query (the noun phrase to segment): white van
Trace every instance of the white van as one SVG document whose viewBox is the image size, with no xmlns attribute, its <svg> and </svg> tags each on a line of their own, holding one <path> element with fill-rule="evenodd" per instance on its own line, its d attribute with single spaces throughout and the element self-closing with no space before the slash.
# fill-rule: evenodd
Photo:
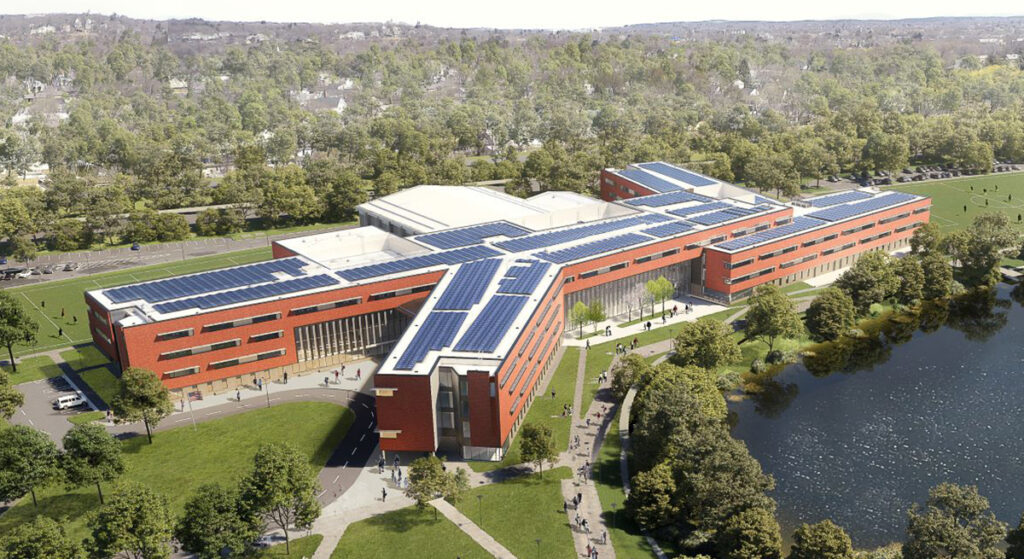
<svg viewBox="0 0 1024 559">
<path fill-rule="evenodd" d="M 87 403 L 84 397 L 81 393 L 76 391 L 75 393 L 63 395 L 57 398 L 54 402 L 54 409 L 61 410 L 82 406 Z"/>
</svg>

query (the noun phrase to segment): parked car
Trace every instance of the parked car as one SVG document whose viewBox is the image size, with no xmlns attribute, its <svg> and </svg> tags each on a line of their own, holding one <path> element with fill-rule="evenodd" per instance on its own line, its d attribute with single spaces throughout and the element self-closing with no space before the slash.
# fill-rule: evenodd
<svg viewBox="0 0 1024 559">
<path fill-rule="evenodd" d="M 27 278 L 33 275 L 32 270 L 30 269 L 22 269 L 22 270 L 16 273 L 14 277 L 21 278 Z"/>
<path fill-rule="evenodd" d="M 79 268 L 79 264 L 74 262 L 68 262 L 63 268 L 64 271 L 74 271 L 78 269 Z"/>
<path fill-rule="evenodd" d="M 72 394 L 67 394 L 59 396 L 54 402 L 54 409 L 61 410 L 73 408 L 85 405 L 87 402 L 81 392 L 76 391 Z"/>
<path fill-rule="evenodd" d="M 8 257 L 0 257 L 0 265 L 6 265 L 8 261 L 7 258 Z"/>
<path fill-rule="evenodd" d="M 42 273 L 45 274 L 51 274 L 55 271 L 55 266 L 51 265 L 46 265 L 41 268 Z"/>
<path fill-rule="evenodd" d="M 9 280 L 14 278 L 17 274 L 23 270 L 22 268 L 8 268 L 6 269 L 0 270 L 0 277 L 5 280 Z"/>
<path fill-rule="evenodd" d="M 835 175 L 830 175 L 827 180 L 832 183 L 839 182 L 840 179 Z"/>
<path fill-rule="evenodd" d="M 138 243 L 136 242 L 131 245 L 131 250 L 133 251 L 137 251 L 141 250 L 141 245 Z"/>
<path fill-rule="evenodd" d="M 904 183 L 911 182 L 912 178 L 905 176 L 900 176 L 897 180 L 897 182 Z"/>
</svg>

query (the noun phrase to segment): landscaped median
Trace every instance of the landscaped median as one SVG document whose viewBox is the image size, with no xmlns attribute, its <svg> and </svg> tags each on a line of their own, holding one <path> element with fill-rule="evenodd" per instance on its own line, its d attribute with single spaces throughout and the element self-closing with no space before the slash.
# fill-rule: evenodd
<svg viewBox="0 0 1024 559">
<path fill-rule="evenodd" d="M 309 462 L 319 470 L 346 434 L 354 419 L 354 413 L 346 408 L 329 403 L 307 402 L 282 404 L 199 424 L 195 429 L 191 425 L 156 433 L 151 445 L 143 435 L 123 441 L 126 470 L 121 480 L 141 483 L 169 498 L 172 514 L 180 514 L 185 502 L 196 488 L 206 483 L 236 484 L 238 478 L 251 468 L 251 462 L 260 444 L 286 441 L 311 458 Z M 79 540 L 89 535 L 85 516 L 98 506 L 98 496 L 94 485 L 66 492 L 60 483 L 37 491 L 39 508 L 33 507 L 31 498 L 26 497 L 0 516 L 0 533 L 32 519 L 38 512 L 61 522 L 72 539 Z M 104 492 L 109 493 L 109 485 L 105 483 Z"/>
</svg>

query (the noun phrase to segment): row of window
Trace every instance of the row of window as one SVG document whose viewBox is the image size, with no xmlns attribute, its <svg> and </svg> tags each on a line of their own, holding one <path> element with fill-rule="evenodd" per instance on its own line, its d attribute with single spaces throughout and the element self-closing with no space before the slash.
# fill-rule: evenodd
<svg viewBox="0 0 1024 559">
<path fill-rule="evenodd" d="M 639 264 L 645 263 L 663 258 L 674 255 L 679 253 L 679 248 L 675 248 L 660 253 L 656 253 L 644 256 L 634 259 L 634 263 Z"/>
<path fill-rule="evenodd" d="M 609 266 L 585 272 L 579 274 L 580 280 L 602 275 L 614 271 L 626 268 L 629 264 L 627 261 Z"/>
<path fill-rule="evenodd" d="M 864 238 L 859 241 L 862 245 L 876 240 L 890 236 L 893 233 L 890 231 L 886 231 L 869 237 Z"/>
<path fill-rule="evenodd" d="M 159 357 L 163 360 L 175 359 L 179 358 L 208 352 L 223 349 L 240 346 L 241 341 L 238 337 L 234 339 L 227 340 L 204 345 L 187 348 L 161 353 Z"/>
<path fill-rule="evenodd" d="M 427 284 L 385 292 L 375 293 L 370 295 L 369 300 L 373 301 L 392 298 L 411 294 L 431 291 L 437 284 Z M 358 303 L 358 299 L 357 297 L 356 303 Z"/>
<path fill-rule="evenodd" d="M 855 247 L 857 243 L 851 242 L 838 247 L 833 247 L 825 250 L 821 252 L 821 256 L 826 256 L 834 253 L 843 251 Z"/>
<path fill-rule="evenodd" d="M 785 269 L 806 262 L 814 260 L 819 256 L 816 254 L 811 254 L 804 257 L 785 262 L 779 265 L 779 269 Z"/>
<path fill-rule="evenodd" d="M 791 246 L 785 247 L 771 252 L 762 254 L 758 256 L 758 260 L 765 260 L 769 259 L 785 254 L 792 252 L 797 250 L 798 246 L 796 244 Z"/>
<path fill-rule="evenodd" d="M 204 332 L 209 332 L 222 330 L 276 320 L 281 318 L 281 312 L 272 313 L 217 323 L 202 326 Z"/>
<path fill-rule="evenodd" d="M 290 314 L 294 316 L 307 314 L 355 305 L 361 302 L 361 298 L 359 297 L 352 298 L 328 302 L 310 306 L 291 309 Z"/>
<path fill-rule="evenodd" d="M 898 215 L 882 219 L 878 221 L 878 224 L 883 225 L 909 217 L 911 216 L 911 212 L 907 212 Z"/>
<path fill-rule="evenodd" d="M 247 363 L 268 359 L 285 355 L 286 349 L 278 349 L 221 361 L 211 362 L 208 367 L 210 369 L 219 369 L 237 365 Z M 184 368 L 170 371 L 163 374 L 168 378 L 177 378 L 197 374 L 200 370 L 199 366 L 192 366 Z"/>
<path fill-rule="evenodd" d="M 724 265 L 726 269 L 734 269 L 742 267 L 748 265 L 752 264 L 754 262 L 754 258 L 751 257 L 737 262 L 725 262 Z"/>
<path fill-rule="evenodd" d="M 829 235 L 808 241 L 802 243 L 802 247 L 808 247 L 827 242 L 836 239 L 839 235 L 838 233 L 834 233 Z"/>
<path fill-rule="evenodd" d="M 767 268 L 736 278 L 731 279 L 727 278 L 724 282 L 728 285 L 736 283 L 740 283 L 765 275 L 769 274 L 775 271 L 775 266 Z"/>
</svg>

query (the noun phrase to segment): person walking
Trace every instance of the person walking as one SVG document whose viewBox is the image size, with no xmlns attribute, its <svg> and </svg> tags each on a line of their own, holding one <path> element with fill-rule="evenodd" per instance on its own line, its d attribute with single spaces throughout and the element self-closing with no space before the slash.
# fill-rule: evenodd
<svg viewBox="0 0 1024 559">
<path fill-rule="evenodd" d="M 288 373 L 286 372 L 283 373 L 283 378 L 284 384 L 287 384 L 288 382 Z"/>
<path fill-rule="evenodd" d="M 60 314 L 61 318 L 65 317 L 65 310 L 62 306 Z"/>
<path fill-rule="evenodd" d="M 239 403 L 241 399 L 240 393 L 240 390 L 236 389 L 236 399 Z"/>
<path fill-rule="evenodd" d="M 325 388 L 328 388 L 329 386 L 329 377 L 327 376 L 326 375 L 324 380 L 325 382 Z"/>
<path fill-rule="evenodd" d="M 64 329 L 60 328 L 58 330 L 58 337 L 63 337 L 63 330 Z"/>
<path fill-rule="evenodd" d="M 336 384 L 339 383 L 339 378 L 340 372 L 337 370 L 335 370 L 334 373 L 335 378 L 335 382 Z"/>
<path fill-rule="evenodd" d="M 357 368 L 356 377 L 357 381 L 360 380 L 361 380 L 361 369 Z"/>
<path fill-rule="evenodd" d="M 607 543 L 608 534 L 606 530 L 602 530 L 602 537 L 601 539 L 602 545 L 606 545 Z"/>
<path fill-rule="evenodd" d="M 585 345 L 585 349 L 588 350 L 590 349 L 590 343 L 589 339 L 587 339 Z"/>
<path fill-rule="evenodd" d="M 386 488 L 382 488 L 382 502 L 386 502 L 387 493 Z"/>
</svg>

